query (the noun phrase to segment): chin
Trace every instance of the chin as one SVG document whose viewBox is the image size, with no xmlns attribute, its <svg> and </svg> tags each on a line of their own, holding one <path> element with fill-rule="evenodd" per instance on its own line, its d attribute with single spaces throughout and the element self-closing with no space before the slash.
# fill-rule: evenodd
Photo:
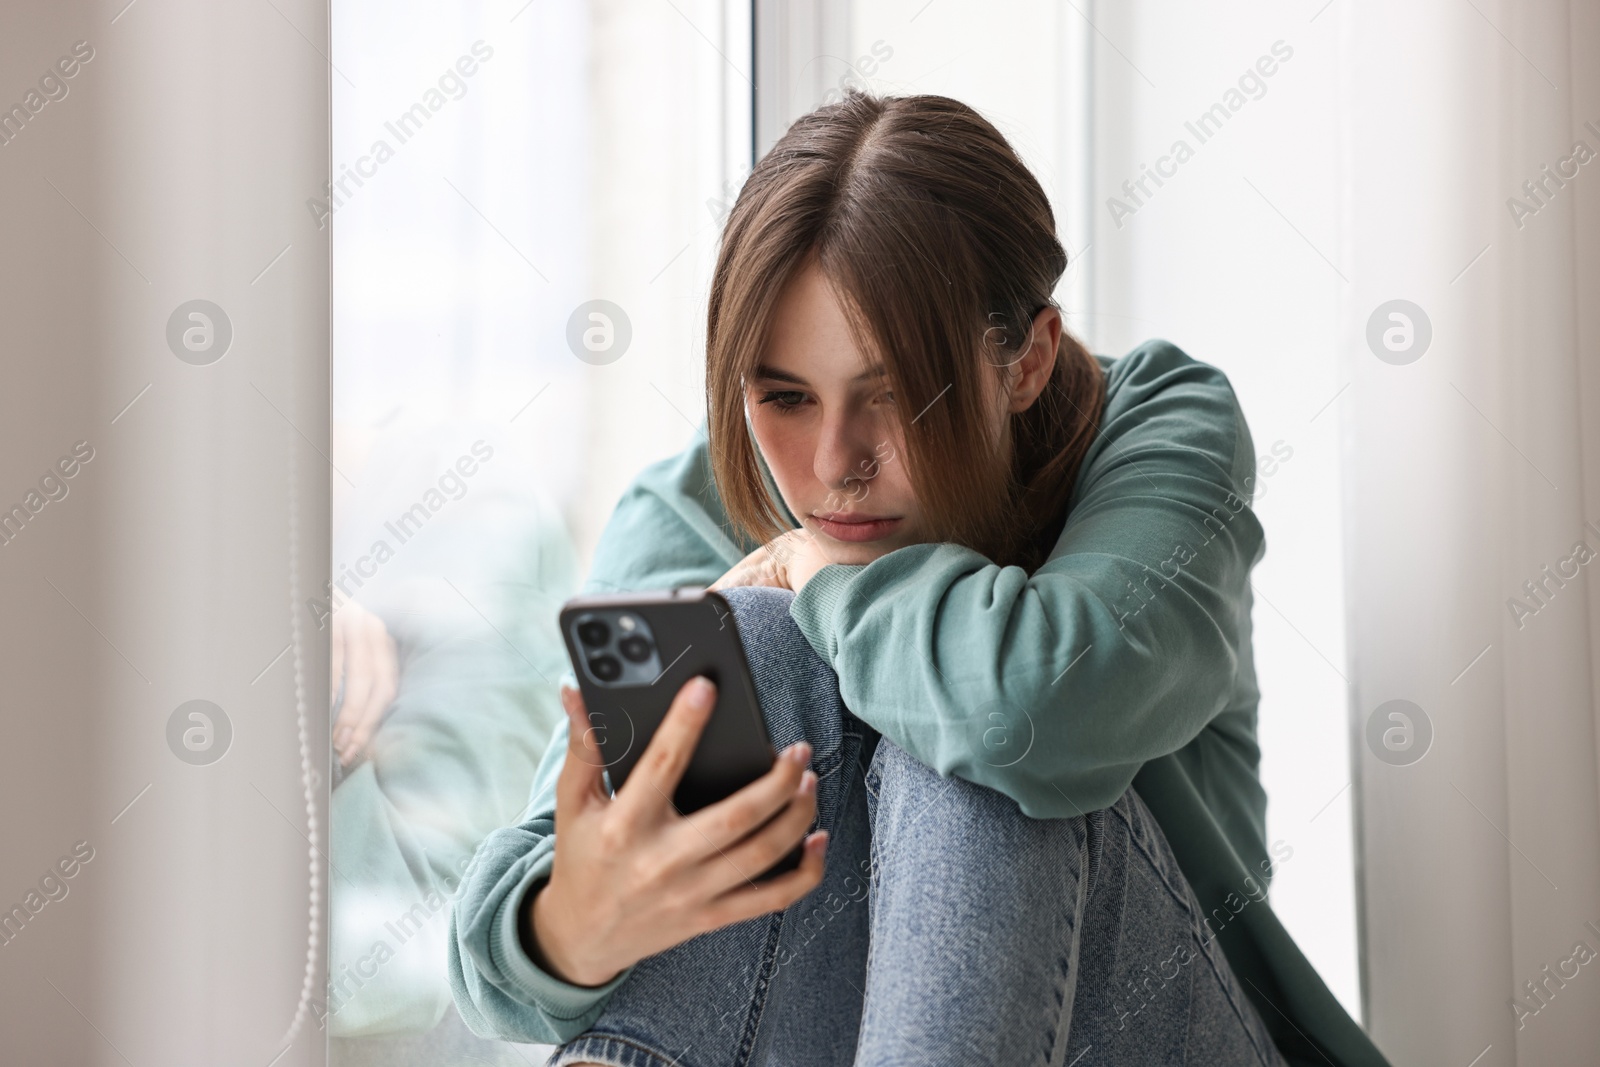
<svg viewBox="0 0 1600 1067">
<path fill-rule="evenodd" d="M 898 540 L 860 543 L 844 542 L 822 535 L 825 539 L 826 549 L 824 554 L 830 562 L 851 565 L 864 565 L 884 556 L 900 546 Z"/>
</svg>

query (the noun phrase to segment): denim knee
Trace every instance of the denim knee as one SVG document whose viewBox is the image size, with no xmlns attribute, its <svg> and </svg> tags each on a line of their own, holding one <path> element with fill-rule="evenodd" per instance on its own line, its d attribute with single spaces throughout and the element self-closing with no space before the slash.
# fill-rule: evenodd
<svg viewBox="0 0 1600 1067">
<path fill-rule="evenodd" d="M 780 751 L 801 739 L 812 744 L 811 768 L 821 779 L 838 770 L 845 750 L 845 735 L 860 739 L 865 726 L 845 709 L 839 693 L 837 674 L 819 657 L 789 613 L 795 595 L 791 590 L 760 586 L 734 587 L 719 591 L 729 604 L 749 667 L 764 721 L 774 748 Z"/>
<path fill-rule="evenodd" d="M 882 739 L 868 761 L 864 777 L 869 816 L 876 825 L 880 808 L 885 807 L 884 790 L 894 792 L 886 806 L 892 811 L 920 824 L 927 812 L 935 812 L 931 825 L 963 820 L 970 813 L 977 821 L 998 827 L 999 820 L 1014 819 L 1022 823 L 1054 823 L 1069 826 L 1082 844 L 1084 855 L 1084 878 L 1088 892 L 1095 891 L 1106 842 L 1106 817 L 1109 810 L 1126 811 L 1137 799 L 1131 787 L 1111 808 L 1089 812 L 1083 815 L 1049 820 L 1035 820 L 1023 813 L 1014 800 L 991 788 L 957 778 L 946 778 L 892 742 Z M 905 803 L 910 796 L 918 799 Z"/>
</svg>

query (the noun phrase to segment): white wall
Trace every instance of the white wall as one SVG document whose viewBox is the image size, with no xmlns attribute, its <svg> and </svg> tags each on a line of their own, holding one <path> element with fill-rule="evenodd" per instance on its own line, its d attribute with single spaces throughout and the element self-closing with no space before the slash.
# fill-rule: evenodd
<svg viewBox="0 0 1600 1067">
<path fill-rule="evenodd" d="M 1258 456 L 1291 455 L 1259 469 L 1255 507 L 1267 535 L 1267 553 L 1253 575 L 1255 664 L 1262 693 L 1259 726 L 1268 809 L 1268 838 L 1291 846 L 1294 856 L 1275 871 L 1271 902 L 1286 927 L 1352 1016 L 1361 1017 L 1357 961 L 1342 564 L 1339 410 L 1348 376 L 1339 367 L 1341 273 L 1337 98 L 1338 26 L 1314 7 L 1245 2 L 1197 6 L 1160 1 L 1096 7 L 1096 240 L 1091 256 L 1097 298 L 1088 331 L 1098 350 L 1118 354 L 1149 337 L 1163 337 L 1229 373 L 1247 417 Z M 1265 56 L 1272 74 L 1247 85 L 1242 104 L 1205 142 L 1188 129 Z M 1158 164 L 1175 174 L 1131 197 L 1121 186 Z M 1194 151 L 1184 163 L 1161 162 L 1181 139 Z M 1113 196 L 1134 213 L 1107 205 Z"/>
<path fill-rule="evenodd" d="M 1599 180 L 1595 164 L 1570 162 L 1576 141 L 1600 152 L 1600 71 L 1600 6 L 1591 2 L 1476 5 L 1342 4 L 1343 261 L 1350 276 L 1338 325 L 1340 355 L 1352 382 L 1341 417 L 1346 419 L 1353 733 L 1384 700 L 1410 699 L 1434 736 L 1425 758 L 1397 767 L 1374 746 L 1357 742 L 1369 1014 L 1374 1036 L 1397 1063 L 1500 1065 L 1592 1062 L 1600 1045 L 1600 977 L 1593 973 L 1600 925 L 1600 775 L 1597 771 L 1595 670 L 1600 602 L 1576 543 L 1600 549 L 1600 456 Z M 1432 343 L 1417 359 L 1396 365 L 1375 358 L 1362 333 L 1371 311 L 1397 296 L 1416 303 L 1432 323 Z M 1566 157 L 1568 178 L 1531 202 L 1523 184 Z M 1536 600 L 1523 583 L 1544 580 L 1556 571 Z M 1540 206 L 1519 218 L 1512 200 Z"/>
</svg>

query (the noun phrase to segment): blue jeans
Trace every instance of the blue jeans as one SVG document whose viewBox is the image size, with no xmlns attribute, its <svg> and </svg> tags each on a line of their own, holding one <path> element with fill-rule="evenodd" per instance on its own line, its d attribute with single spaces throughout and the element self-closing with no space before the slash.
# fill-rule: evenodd
<svg viewBox="0 0 1600 1067">
<path fill-rule="evenodd" d="M 1199 906 L 1151 815 L 1131 788 L 1114 806 L 1079 818 L 1034 820 L 999 792 L 934 772 L 879 735 L 841 705 L 835 673 L 819 659 L 789 616 L 790 592 L 758 587 L 727 590 L 773 743 L 779 749 L 803 738 L 813 745 L 819 825 L 830 832 L 824 881 L 789 909 L 704 934 L 638 963 L 590 1030 L 557 1049 L 547 1067 L 593 1062 L 621 1067 L 846 1067 L 1086 1066 L 1110 1064 L 1282 1065 L 1282 1061 L 1217 944 L 1202 928 Z"/>
</svg>

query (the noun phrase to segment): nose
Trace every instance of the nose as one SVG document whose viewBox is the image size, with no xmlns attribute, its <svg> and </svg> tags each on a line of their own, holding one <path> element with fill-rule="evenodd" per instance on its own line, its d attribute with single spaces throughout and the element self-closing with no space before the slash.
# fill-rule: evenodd
<svg viewBox="0 0 1600 1067">
<path fill-rule="evenodd" d="M 869 478 L 874 469 L 875 461 L 870 420 L 839 413 L 824 419 L 814 455 L 814 475 L 832 492 L 847 493 L 854 481 Z"/>
</svg>

